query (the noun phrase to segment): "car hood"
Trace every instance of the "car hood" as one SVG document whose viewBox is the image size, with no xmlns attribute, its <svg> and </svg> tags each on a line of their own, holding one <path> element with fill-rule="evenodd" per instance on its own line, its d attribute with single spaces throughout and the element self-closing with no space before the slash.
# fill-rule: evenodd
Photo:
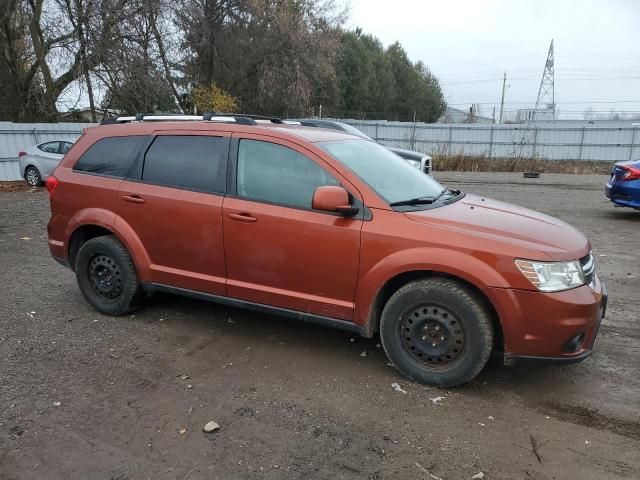
<svg viewBox="0 0 640 480">
<path fill-rule="evenodd" d="M 418 160 L 424 157 L 430 158 L 432 157 L 428 155 L 420 152 L 394 147 L 386 146 L 384 147 L 395 153 L 402 154 L 406 156 L 410 156 L 414 157 Z"/>
<path fill-rule="evenodd" d="M 530 256 L 532 251 L 538 252 L 540 257 L 533 260 L 567 260 L 581 258 L 589 252 L 591 247 L 586 236 L 570 225 L 556 218 L 525 208 L 475 195 L 466 195 L 463 199 L 445 206 L 426 210 L 405 213 L 413 221 L 441 227 L 495 240 L 501 244 L 509 244 L 516 249 L 522 248 L 522 257 Z"/>
</svg>

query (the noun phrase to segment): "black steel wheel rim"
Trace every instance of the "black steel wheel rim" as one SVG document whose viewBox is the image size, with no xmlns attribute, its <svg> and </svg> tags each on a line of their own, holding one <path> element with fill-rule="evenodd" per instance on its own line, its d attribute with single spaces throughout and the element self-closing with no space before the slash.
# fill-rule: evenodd
<svg viewBox="0 0 640 480">
<path fill-rule="evenodd" d="M 91 260 L 89 264 L 89 280 L 94 291 L 97 295 L 106 300 L 117 300 L 122 293 L 122 275 L 120 269 L 112 258 L 106 255 L 96 255 Z"/>
<path fill-rule="evenodd" d="M 402 315 L 399 324 L 399 332 L 403 344 L 407 352 L 416 360 L 431 369 L 445 368 L 460 358 L 465 348 L 465 332 L 458 316 L 448 308 L 435 303 L 424 303 L 407 309 Z"/>
</svg>

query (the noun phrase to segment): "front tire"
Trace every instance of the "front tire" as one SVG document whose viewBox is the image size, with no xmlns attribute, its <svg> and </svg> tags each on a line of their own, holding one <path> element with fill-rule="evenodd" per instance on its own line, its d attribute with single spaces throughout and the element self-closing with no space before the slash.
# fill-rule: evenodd
<svg viewBox="0 0 640 480">
<path fill-rule="evenodd" d="M 122 243 L 115 237 L 110 235 L 90 239 L 81 246 L 76 257 L 75 270 L 79 287 L 86 300 L 100 313 L 115 316 L 123 315 L 139 307 L 144 297 L 144 293 L 140 285 L 134 265 L 128 252 Z"/>
<path fill-rule="evenodd" d="M 38 187 L 42 185 L 42 180 L 41 175 L 38 169 L 34 166 L 30 166 L 26 168 L 24 178 L 28 185 L 32 187 Z"/>
<path fill-rule="evenodd" d="M 401 373 L 411 379 L 431 385 L 446 387 L 458 386 L 471 380 L 484 368 L 490 356 L 493 343 L 493 330 L 490 316 L 484 304 L 472 290 L 457 281 L 444 278 L 431 278 L 411 282 L 403 286 L 391 297 L 383 309 L 380 327 L 381 340 L 388 357 Z"/>
</svg>

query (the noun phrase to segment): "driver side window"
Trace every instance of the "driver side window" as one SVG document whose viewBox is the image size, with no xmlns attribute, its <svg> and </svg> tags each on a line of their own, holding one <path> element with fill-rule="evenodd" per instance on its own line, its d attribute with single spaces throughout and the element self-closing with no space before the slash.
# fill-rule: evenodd
<svg viewBox="0 0 640 480">
<path fill-rule="evenodd" d="M 339 181 L 312 160 L 293 149 L 272 143 L 257 140 L 241 139 L 239 143 L 237 169 L 237 194 L 241 197 L 299 208 L 311 209 L 313 196 L 317 187 L 327 185 L 339 185 Z"/>
</svg>

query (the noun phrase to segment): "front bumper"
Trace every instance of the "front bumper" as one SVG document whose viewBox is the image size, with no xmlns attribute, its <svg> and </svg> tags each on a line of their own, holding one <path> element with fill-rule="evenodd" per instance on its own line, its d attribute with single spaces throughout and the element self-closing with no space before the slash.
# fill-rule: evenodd
<svg viewBox="0 0 640 480">
<path fill-rule="evenodd" d="M 492 289 L 493 300 L 500 317 L 504 338 L 505 364 L 511 364 L 530 362 L 561 364 L 579 363 L 590 355 L 602 320 L 605 314 L 608 296 L 604 285 L 595 274 L 592 284 L 562 292 L 548 293 L 510 289 Z"/>
</svg>

